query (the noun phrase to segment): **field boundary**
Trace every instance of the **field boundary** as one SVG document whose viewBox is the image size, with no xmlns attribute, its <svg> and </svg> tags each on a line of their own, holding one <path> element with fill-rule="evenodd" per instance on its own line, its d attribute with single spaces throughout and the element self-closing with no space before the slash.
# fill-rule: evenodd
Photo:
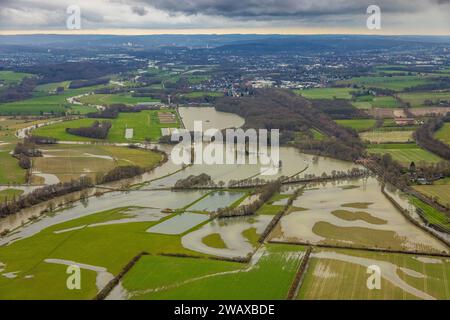
<svg viewBox="0 0 450 320">
<path fill-rule="evenodd" d="M 313 244 L 306 242 L 296 242 L 268 240 L 268 244 L 283 244 L 303 246 L 311 246 L 319 248 L 340 249 L 345 249 L 359 251 L 366 251 L 383 253 L 400 254 L 417 255 L 422 256 L 437 257 L 441 257 L 450 258 L 450 253 L 436 253 L 417 251 L 408 251 L 396 250 L 377 248 L 357 247 L 345 246 L 322 244 Z"/>
<path fill-rule="evenodd" d="M 295 276 L 293 280 L 286 299 L 289 300 L 294 300 L 298 294 L 301 284 L 301 282 L 303 278 L 307 268 L 312 250 L 312 246 L 309 246 L 303 257 Z"/>
<path fill-rule="evenodd" d="M 296 190 L 288 199 L 287 203 L 280 212 L 276 214 L 267 226 L 265 230 L 263 231 L 258 240 L 259 243 L 262 244 L 273 229 L 281 219 L 289 210 L 291 207 L 294 200 L 299 197 L 301 193 L 302 193 L 306 186 L 304 185 Z"/>
<path fill-rule="evenodd" d="M 130 271 L 135 264 L 139 261 L 141 257 L 149 254 L 146 252 L 141 252 L 130 260 L 123 268 L 119 273 L 119 274 L 112 279 L 93 299 L 94 300 L 104 300 L 111 292 L 117 285 L 120 281 L 126 274 L 126 273 Z"/>
<path fill-rule="evenodd" d="M 417 221 L 413 218 L 411 216 L 408 211 L 401 207 L 391 196 L 387 194 L 385 190 L 385 186 L 383 185 L 381 189 L 381 191 L 386 198 L 393 204 L 396 209 L 400 211 L 405 218 L 413 224 L 429 234 L 440 241 L 444 244 L 445 244 L 447 248 L 450 248 L 450 243 L 448 240 L 436 233 L 431 230 Z M 420 215 L 419 213 L 419 217 L 421 217 L 421 219 L 425 219 Z"/>
</svg>

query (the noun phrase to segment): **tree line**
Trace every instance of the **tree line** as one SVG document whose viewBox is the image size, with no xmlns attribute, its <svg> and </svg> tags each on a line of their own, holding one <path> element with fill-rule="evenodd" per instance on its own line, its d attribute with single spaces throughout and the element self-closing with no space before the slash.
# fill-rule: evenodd
<svg viewBox="0 0 450 320">
<path fill-rule="evenodd" d="M 434 133 L 441 128 L 444 124 L 444 120 L 450 120 L 448 115 L 445 117 L 438 117 L 429 119 L 426 123 L 414 132 L 414 138 L 419 146 L 447 160 L 450 160 L 450 147 L 446 144 L 439 140 L 434 138 Z"/>
<path fill-rule="evenodd" d="M 98 122 L 100 121 L 95 121 L 90 127 L 70 128 L 66 128 L 66 132 L 70 134 L 85 137 L 96 139 L 106 139 L 108 135 L 109 131 L 112 126 L 111 122 L 110 121 L 106 121 Z"/>
</svg>

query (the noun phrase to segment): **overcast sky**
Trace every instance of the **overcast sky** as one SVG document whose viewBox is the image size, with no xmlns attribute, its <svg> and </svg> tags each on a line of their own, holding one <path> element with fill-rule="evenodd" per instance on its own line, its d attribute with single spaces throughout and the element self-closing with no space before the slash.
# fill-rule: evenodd
<svg viewBox="0 0 450 320">
<path fill-rule="evenodd" d="M 450 35 L 450 0 L 292 0 L 38 0 L 0 0 L 0 33 L 35 33 L 63 31 L 70 33 L 109 33 L 132 34 L 159 33 L 314 33 L 417 34 L 443 34 Z M 367 15 L 366 10 L 369 5 L 379 5 L 382 13 L 382 30 L 371 31 L 366 28 Z M 81 10 L 81 31 L 66 30 L 67 10 L 68 5 L 78 5 Z"/>
</svg>

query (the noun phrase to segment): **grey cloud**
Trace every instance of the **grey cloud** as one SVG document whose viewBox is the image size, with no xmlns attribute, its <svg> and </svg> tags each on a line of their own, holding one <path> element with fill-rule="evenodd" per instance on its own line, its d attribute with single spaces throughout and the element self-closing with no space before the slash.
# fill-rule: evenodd
<svg viewBox="0 0 450 320">
<path fill-rule="evenodd" d="M 158 9 L 170 12 L 177 12 L 189 15 L 201 14 L 208 15 L 215 15 L 229 17 L 283 17 L 302 16 L 345 15 L 359 14 L 365 11 L 369 5 L 375 4 L 380 6 L 384 12 L 389 13 L 414 12 L 422 10 L 426 6 L 432 6 L 449 3 L 450 0 L 364 0 L 360 1 L 350 0 L 248 0 L 151 0 L 142 0 L 141 3 L 145 3 Z"/>
<path fill-rule="evenodd" d="M 140 16 L 145 16 L 148 12 L 148 11 L 145 7 L 141 6 L 132 6 L 131 8 L 132 12 Z"/>
</svg>

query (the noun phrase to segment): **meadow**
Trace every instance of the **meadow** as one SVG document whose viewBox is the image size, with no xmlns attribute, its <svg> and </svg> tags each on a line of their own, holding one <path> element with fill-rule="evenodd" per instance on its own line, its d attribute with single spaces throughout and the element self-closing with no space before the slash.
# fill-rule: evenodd
<svg viewBox="0 0 450 320">
<path fill-rule="evenodd" d="M 377 96 L 375 97 L 370 95 L 366 96 L 361 96 L 356 98 L 352 103 L 354 106 L 360 109 L 383 108 L 396 108 L 400 106 L 398 100 L 391 96 Z"/>
<path fill-rule="evenodd" d="M 92 92 L 97 89 L 110 88 L 110 85 L 99 85 L 74 89 L 68 89 L 69 82 L 65 81 L 66 82 L 51 83 L 43 85 L 37 86 L 33 92 L 33 97 L 26 99 L 13 102 L 0 104 L 0 115 L 32 115 L 53 114 L 82 114 L 95 111 L 96 109 L 92 107 L 70 104 L 67 100 L 68 98 Z M 56 94 L 51 92 L 60 86 L 66 89 L 62 93 Z"/>
<path fill-rule="evenodd" d="M 313 254 L 299 292 L 298 299 L 337 299 L 360 300 L 403 300 L 435 298 L 440 299 L 450 299 L 450 287 L 447 280 L 450 276 L 450 260 L 437 257 L 422 257 L 411 255 L 379 253 L 374 252 L 342 250 L 322 250 L 316 249 Z M 381 286 L 379 290 L 369 290 L 366 283 L 368 278 L 367 265 L 378 265 L 381 270 Z M 314 253 L 319 254 L 319 257 L 314 257 Z"/>
<path fill-rule="evenodd" d="M 119 143 L 134 142 L 141 142 L 146 140 L 150 140 L 154 141 L 160 138 L 161 134 L 161 128 L 175 128 L 179 127 L 179 120 L 177 117 L 177 123 L 169 124 L 160 124 L 157 110 L 145 110 L 138 113 L 120 113 L 118 118 L 110 120 L 112 124 L 112 127 L 109 132 L 107 140 L 109 142 Z M 96 141 L 93 139 L 71 135 L 64 130 L 67 128 L 74 128 L 90 126 L 96 120 L 94 119 L 85 118 L 76 120 L 63 122 L 39 128 L 34 133 L 38 135 L 53 137 L 62 141 Z M 125 128 L 134 128 L 134 134 L 132 139 L 125 139 Z M 175 111 L 171 110 L 167 110 L 174 113 Z"/>
<path fill-rule="evenodd" d="M 437 131 L 434 136 L 436 138 L 440 140 L 450 146 L 450 123 L 444 123 L 444 126 Z"/>
<path fill-rule="evenodd" d="M 186 96 L 184 97 L 193 98 L 200 98 L 205 96 L 212 97 L 219 97 L 223 96 L 223 93 L 219 92 L 215 92 L 199 91 L 193 91 L 195 92 L 190 92 L 182 95 Z"/>
<path fill-rule="evenodd" d="M 43 91 L 35 91 L 34 97 L 28 99 L 7 103 L 0 104 L 0 115 L 31 115 L 54 114 L 78 114 L 78 111 L 83 110 L 87 111 L 82 113 L 95 112 L 95 108 L 84 107 L 83 109 L 77 109 L 73 110 L 74 107 L 79 107 L 79 106 L 71 104 L 65 99 L 85 93 L 98 87 L 85 87 L 87 88 L 73 89 L 69 89 L 59 94 L 49 94 Z M 39 90 L 46 90 L 50 88 L 50 85 L 44 89 Z"/>
<path fill-rule="evenodd" d="M 344 127 L 352 128 L 353 129 L 359 132 L 365 131 L 369 130 L 374 127 L 376 123 L 376 119 L 357 119 L 353 120 L 335 120 L 335 122 Z"/>
<path fill-rule="evenodd" d="M 436 163 L 443 160 L 441 158 L 428 151 L 421 148 L 415 144 L 373 144 L 369 145 L 367 150 L 369 153 L 384 154 L 390 154 L 392 158 L 398 161 L 405 166 L 409 166 L 412 161 L 413 161 L 417 164 L 421 162 L 432 163 Z"/>
<path fill-rule="evenodd" d="M 359 77 L 353 78 L 349 80 L 340 81 L 337 83 L 341 84 L 350 85 L 348 84 L 363 86 L 367 88 L 376 88 L 387 89 L 397 91 L 403 91 L 404 89 L 420 85 L 426 84 L 431 82 L 431 80 L 420 76 L 413 76 L 373 76 Z"/>
<path fill-rule="evenodd" d="M 414 141 L 413 136 L 413 131 L 409 131 L 405 130 L 397 131 L 373 130 L 375 131 L 371 131 L 360 133 L 360 138 L 364 141 L 368 141 L 372 143 L 406 143 Z"/>
<path fill-rule="evenodd" d="M 119 104 L 134 105 L 139 103 L 150 102 L 159 102 L 159 100 L 148 97 L 134 97 L 129 94 L 95 94 L 91 95 L 85 96 L 79 99 L 81 103 L 85 104 L 94 105 L 104 105 Z"/>
<path fill-rule="evenodd" d="M 421 210 L 422 214 L 429 223 L 436 225 L 450 232 L 450 220 L 448 216 L 444 213 L 439 211 L 415 197 L 411 197 L 410 200 L 413 205 L 417 208 Z M 442 194 L 442 191 L 447 190 L 447 192 L 449 188 L 448 184 L 446 187 L 440 188 L 435 188 L 431 191 L 428 189 L 420 188 L 423 186 L 414 186 L 414 190 L 415 189 L 422 193 L 426 195 L 431 195 L 435 194 L 443 205 L 449 205 L 447 201 L 449 196 L 449 192 Z"/>
<path fill-rule="evenodd" d="M 297 94 L 302 96 L 307 99 L 348 99 L 348 100 L 352 98 L 351 91 L 355 91 L 353 88 L 312 88 L 314 89 L 297 90 L 293 91 Z"/>
<path fill-rule="evenodd" d="M 412 108 L 413 107 L 426 107 L 425 103 L 426 99 L 438 105 L 441 100 L 450 101 L 450 92 L 436 92 L 430 91 L 428 92 L 413 92 L 401 93 L 397 96 L 403 101 L 410 104 Z"/>
<path fill-rule="evenodd" d="M 3 82 L 7 85 L 16 84 L 20 82 L 26 77 L 30 77 L 34 76 L 32 74 L 15 72 L 13 71 L 0 71 L 0 83 Z"/>
<path fill-rule="evenodd" d="M 431 185 L 419 185 L 414 187 L 414 188 L 428 197 L 432 199 L 436 199 L 439 203 L 446 207 L 450 208 L 450 178 L 440 180 L 436 181 Z"/>
<path fill-rule="evenodd" d="M 116 275 L 134 256 L 143 251 L 154 254 L 164 253 L 173 254 L 193 254 L 197 256 L 202 254 L 192 252 L 182 247 L 179 235 L 148 234 L 145 230 L 159 222 L 148 222 L 105 225 L 92 228 L 85 227 L 80 229 L 59 233 L 53 232 L 60 230 L 71 228 L 75 225 L 84 225 L 120 219 L 120 212 L 98 212 L 85 217 L 51 226 L 33 236 L 0 248 L 1 262 L 6 265 L 3 273 L 16 272 L 14 278 L 0 277 L 0 299 L 92 299 L 98 291 L 96 287 L 95 271 L 82 269 L 81 275 L 82 281 L 80 290 L 68 290 L 66 286 L 67 275 L 66 270 L 68 266 L 46 263 L 47 258 L 62 259 L 106 268 L 109 273 Z"/>
<path fill-rule="evenodd" d="M 285 299 L 303 255 L 303 248 L 295 245 L 285 245 L 269 244 L 264 247 L 263 255 L 255 265 L 240 264 L 221 261 L 217 262 L 203 259 L 175 258 L 147 256 L 140 260 L 136 266 L 123 278 L 123 285 L 132 295 L 132 299 L 205 299 L 209 300 L 224 299 L 273 299 L 278 300 Z"/>
</svg>

